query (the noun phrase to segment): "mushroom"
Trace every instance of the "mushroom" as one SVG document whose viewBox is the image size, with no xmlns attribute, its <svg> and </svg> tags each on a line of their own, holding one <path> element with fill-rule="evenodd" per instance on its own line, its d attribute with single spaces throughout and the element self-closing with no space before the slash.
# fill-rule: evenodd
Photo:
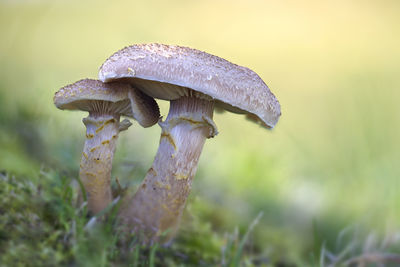
<svg viewBox="0 0 400 267">
<path fill-rule="evenodd" d="M 89 116 L 83 119 L 86 129 L 86 139 L 82 155 L 80 167 L 80 178 L 87 194 L 89 212 L 96 213 L 102 210 L 110 204 L 112 199 L 111 189 L 110 185 L 111 181 L 111 176 L 112 162 L 116 147 L 116 144 L 119 132 L 127 129 L 131 124 L 129 120 L 125 119 L 120 122 L 120 115 L 131 117 L 137 120 L 142 127 L 149 127 L 155 124 L 159 118 L 159 111 L 158 106 L 154 99 L 131 87 L 131 85 L 122 83 L 113 83 L 105 84 L 98 80 L 84 79 L 61 88 L 54 96 L 54 104 L 60 109 L 89 111 Z"/>
<path fill-rule="evenodd" d="M 279 103 L 262 79 L 252 70 L 237 65 L 223 59 L 198 50 L 185 47 L 156 44 L 141 44 L 127 47 L 115 53 L 104 62 L 99 71 L 99 79 L 104 82 L 121 81 L 128 82 L 151 97 L 170 101 L 170 108 L 166 120 L 158 123 L 162 129 L 159 147 L 152 166 L 148 171 L 144 180 L 133 197 L 124 201 L 121 213 L 122 220 L 136 231 L 142 232 L 150 241 L 159 240 L 161 235 L 167 230 L 171 231 L 167 236 L 167 240 L 175 234 L 182 213 L 191 188 L 192 180 L 195 174 L 202 149 L 206 139 L 213 137 L 217 134 L 217 128 L 212 119 L 214 107 L 221 108 L 235 113 L 247 114 L 249 118 L 267 128 L 273 128 L 281 115 Z"/>
</svg>

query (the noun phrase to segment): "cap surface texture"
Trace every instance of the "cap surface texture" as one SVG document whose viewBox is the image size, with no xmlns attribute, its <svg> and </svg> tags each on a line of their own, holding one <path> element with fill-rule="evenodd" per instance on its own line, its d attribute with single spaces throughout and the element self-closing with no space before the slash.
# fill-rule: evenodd
<svg viewBox="0 0 400 267">
<path fill-rule="evenodd" d="M 141 44 L 127 47 L 120 50 L 107 59 L 101 67 L 99 73 L 99 79 L 105 82 L 109 82 L 121 79 L 128 81 L 149 96 L 166 100 L 173 100 L 191 93 L 188 88 L 208 96 L 216 101 L 216 106 L 232 112 L 248 114 L 254 120 L 269 128 L 273 128 L 281 115 L 279 103 L 262 79 L 252 70 L 232 63 L 219 57 L 191 48 L 158 44 Z"/>
</svg>

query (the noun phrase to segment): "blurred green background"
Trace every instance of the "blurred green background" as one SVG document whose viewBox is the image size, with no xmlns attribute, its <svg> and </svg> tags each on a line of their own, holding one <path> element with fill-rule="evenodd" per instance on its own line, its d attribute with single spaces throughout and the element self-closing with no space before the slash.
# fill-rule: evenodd
<svg viewBox="0 0 400 267">
<path fill-rule="evenodd" d="M 194 214 L 210 222 L 210 227 L 217 232 L 232 232 L 237 225 L 241 229 L 247 227 L 260 211 L 264 214 L 252 237 L 261 252 L 279 258 L 306 258 L 324 244 L 329 247 L 343 229 L 354 227 L 379 236 L 394 236 L 400 228 L 400 167 L 398 163 L 400 154 L 400 91 L 400 1 L 318 1 L 204 0 L 90 1 L 0 0 L 0 169 L 22 177 L 36 177 L 41 169 L 50 168 L 76 176 L 84 140 L 83 113 L 58 110 L 54 107 L 52 97 L 59 88 L 82 78 L 96 78 L 99 67 L 108 56 L 125 46 L 137 43 L 156 42 L 186 46 L 199 49 L 252 69 L 266 82 L 281 103 L 282 116 L 275 129 L 268 131 L 257 126 L 238 115 L 226 113 L 214 115 L 221 134 L 205 143 L 186 216 Z M 113 176 L 119 178 L 124 185 L 137 186 L 151 164 L 159 141 L 160 127 L 145 129 L 135 125 L 121 135 L 114 163 Z M 164 117 L 168 111 L 168 103 L 159 101 Z"/>
</svg>

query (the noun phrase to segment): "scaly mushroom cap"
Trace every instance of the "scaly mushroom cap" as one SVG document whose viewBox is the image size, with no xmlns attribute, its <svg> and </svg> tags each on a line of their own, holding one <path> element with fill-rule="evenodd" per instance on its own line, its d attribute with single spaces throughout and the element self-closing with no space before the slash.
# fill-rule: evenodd
<svg viewBox="0 0 400 267">
<path fill-rule="evenodd" d="M 110 113 L 131 117 L 138 121 L 143 127 L 149 127 L 157 123 L 160 116 L 158 106 L 154 99 L 135 89 L 130 84 L 124 83 L 110 83 L 106 84 L 98 80 L 88 79 L 83 79 L 72 84 L 65 86 L 55 93 L 54 99 L 54 103 L 58 109 L 79 110 L 93 112 L 97 112 L 101 114 Z"/>
<path fill-rule="evenodd" d="M 268 128 L 273 128 L 281 115 L 279 103 L 262 79 L 252 70 L 232 63 L 219 57 L 191 48 L 158 44 L 140 44 L 127 47 L 115 53 L 103 63 L 99 72 L 99 79 L 105 82 L 109 82 L 120 79 L 125 79 L 148 95 L 157 98 L 167 100 L 174 100 L 191 93 L 188 88 L 209 96 L 216 101 L 216 106 L 232 112 L 247 114 L 249 118 Z"/>
</svg>

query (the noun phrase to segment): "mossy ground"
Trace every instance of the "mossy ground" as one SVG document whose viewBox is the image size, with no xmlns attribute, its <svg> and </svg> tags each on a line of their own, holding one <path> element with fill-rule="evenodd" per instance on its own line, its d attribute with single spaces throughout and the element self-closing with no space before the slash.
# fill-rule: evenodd
<svg viewBox="0 0 400 267">
<path fill-rule="evenodd" d="M 273 258 L 273 254 L 263 253 L 263 245 L 252 242 L 253 231 L 262 215 L 257 216 L 244 232 L 235 229 L 231 232 L 222 233 L 213 230 L 205 218 L 198 218 L 193 210 L 194 205 L 190 205 L 182 226 L 176 239 L 167 245 L 154 244 L 150 246 L 143 246 L 138 238 L 118 231 L 118 221 L 116 215 L 118 204 L 111 206 L 97 217 L 88 216 L 85 203 L 78 205 L 76 198 L 79 187 L 74 179 L 50 170 L 42 171 L 34 180 L 27 177 L 17 177 L 3 171 L 0 175 L 0 266 L 400 266 L 400 234 L 387 236 L 383 241 L 373 235 L 365 235 L 349 228 L 338 234 L 336 246 L 333 250 L 328 249 L 324 244 L 311 254 L 309 260 L 286 260 Z M 324 238 L 315 233 L 315 240 Z M 371 265 L 360 265 L 365 262 Z"/>
<path fill-rule="evenodd" d="M 84 203 L 78 206 L 76 199 L 78 187 L 72 186 L 74 180 L 53 171 L 42 171 L 35 180 L 27 177 L 16 177 L 5 172 L 0 173 L 1 214 L 0 219 L 0 245 L 1 265 L 6 266 L 138 266 L 226 266 L 237 265 L 245 259 L 250 265 L 252 261 L 268 261 L 268 259 L 257 257 L 257 253 L 251 252 L 254 248 L 247 248 L 247 241 L 252 225 L 248 232 L 241 238 L 237 232 L 222 235 L 213 231 L 208 223 L 191 216 L 189 225 L 183 225 L 181 231 L 176 240 L 167 245 L 155 244 L 151 246 L 143 246 L 135 236 L 129 236 L 118 231 L 116 213 L 118 205 L 111 207 L 100 216 L 94 217 L 88 216 Z"/>
</svg>

